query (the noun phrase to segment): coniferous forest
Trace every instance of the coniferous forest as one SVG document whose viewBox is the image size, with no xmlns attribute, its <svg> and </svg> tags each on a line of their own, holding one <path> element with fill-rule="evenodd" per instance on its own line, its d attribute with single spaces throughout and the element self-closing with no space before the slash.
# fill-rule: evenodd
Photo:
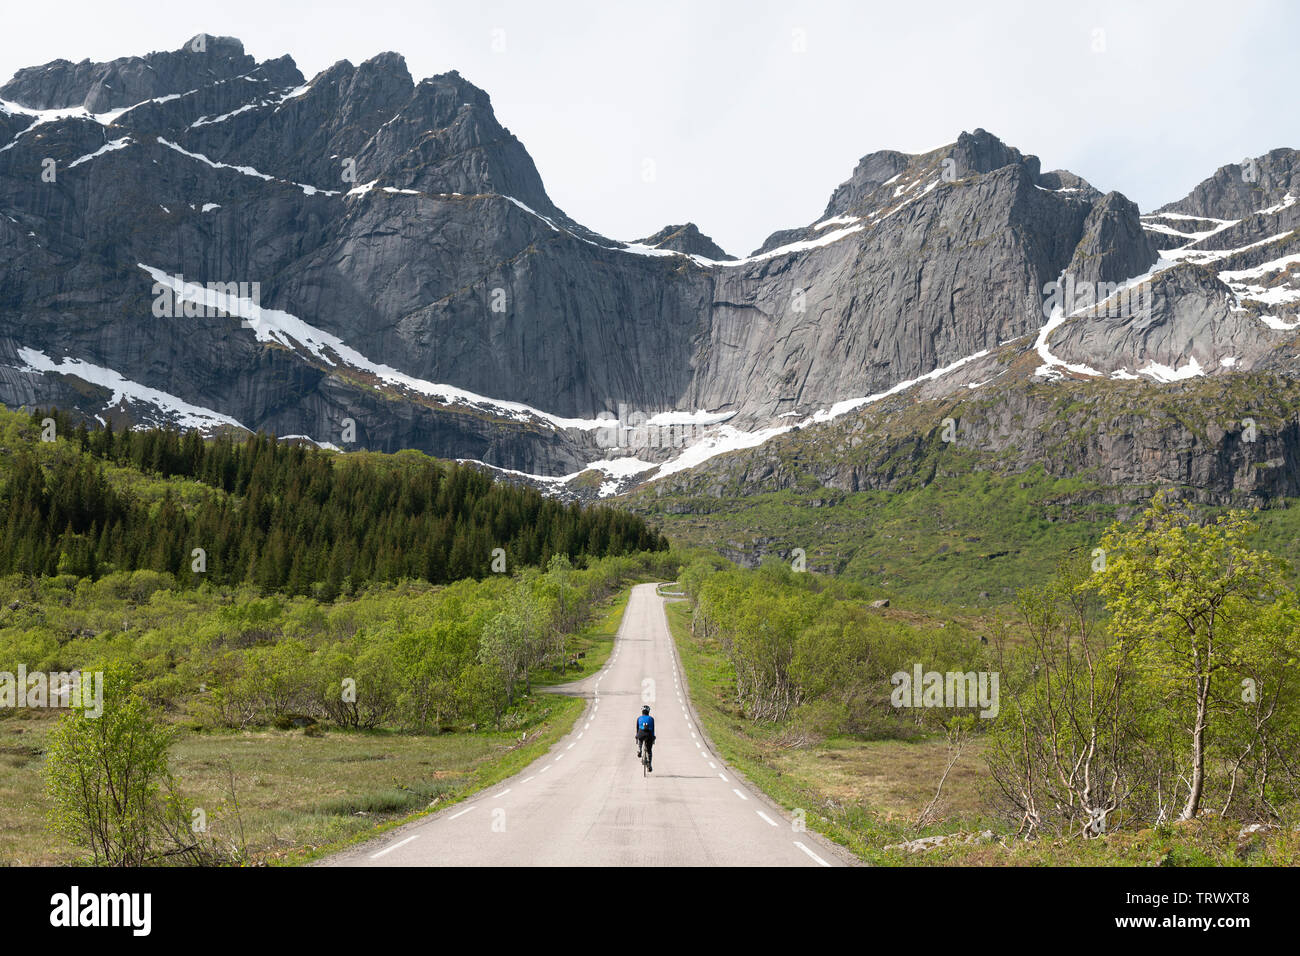
<svg viewBox="0 0 1300 956">
<path fill-rule="evenodd" d="M 265 589 L 332 599 L 344 585 L 416 579 L 439 583 L 487 575 L 500 548 L 508 568 L 544 564 L 555 554 L 575 560 L 667 549 L 667 540 L 636 517 L 614 509 L 556 502 L 531 489 L 494 481 L 476 468 L 433 460 L 418 454 L 342 456 L 260 435 L 204 439 L 194 432 L 75 427 L 59 411 L 32 412 L 32 427 L 52 418 L 61 441 L 56 453 L 40 455 L 34 441 L 9 442 L 0 490 L 0 574 L 101 576 L 112 571 L 151 570 L 174 574 L 181 580 L 253 584 Z M 121 469 L 164 481 L 161 493 L 139 494 L 132 482 L 112 479 Z"/>
</svg>

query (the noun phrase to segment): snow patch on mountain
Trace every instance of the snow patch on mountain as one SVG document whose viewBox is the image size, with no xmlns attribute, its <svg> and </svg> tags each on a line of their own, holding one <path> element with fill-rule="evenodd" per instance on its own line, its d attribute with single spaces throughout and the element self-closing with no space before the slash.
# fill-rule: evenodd
<svg viewBox="0 0 1300 956">
<path fill-rule="evenodd" d="M 1175 368 L 1157 363 L 1153 361 L 1143 368 L 1138 370 L 1140 374 L 1148 375 L 1157 382 L 1166 383 L 1184 380 L 1204 375 L 1204 371 L 1195 357 L 1193 355 L 1183 367 Z"/>
<path fill-rule="evenodd" d="M 243 425 L 231 417 L 207 408 L 194 405 L 172 394 L 152 388 L 126 378 L 116 371 L 81 360 L 66 357 L 56 363 L 43 352 L 21 346 L 16 352 L 25 365 L 17 368 L 22 372 L 42 374 L 53 373 L 74 376 L 87 382 L 112 390 L 112 396 L 104 409 L 111 409 L 124 401 L 152 405 L 164 414 L 158 423 L 186 429 L 209 430 L 218 426 L 229 426 L 247 430 Z"/>
<path fill-rule="evenodd" d="M 32 123 L 26 128 L 18 133 L 10 143 L 0 149 L 0 153 L 12 147 L 23 135 L 40 126 L 68 119 L 74 119 L 96 122 L 105 126 L 110 126 L 122 116 L 135 109 L 148 104 L 169 102 L 197 92 L 196 89 L 184 94 L 171 94 L 145 100 L 128 107 L 93 114 L 83 106 L 42 110 L 25 107 L 12 101 L 0 100 L 0 110 L 10 115 L 24 115 L 32 118 Z"/>
<path fill-rule="evenodd" d="M 888 389 L 866 397 L 850 399 L 835 403 L 828 410 L 820 410 L 800 423 L 800 427 L 829 421 L 849 412 L 905 390 L 923 382 L 935 380 L 991 353 L 991 349 L 984 349 L 947 365 L 933 370 L 918 377 L 900 382 Z"/>
<path fill-rule="evenodd" d="M 589 462 L 582 470 L 561 476 L 547 476 L 509 470 L 475 460 L 473 462 L 503 473 L 526 478 L 557 490 L 583 473 L 594 469 L 604 472 L 612 480 L 602 483 L 597 496 L 607 497 L 626 489 L 635 477 L 651 472 L 647 479 L 652 481 L 693 468 L 720 455 L 761 445 L 775 437 L 797 429 L 824 423 L 925 382 L 935 380 L 990 354 L 992 349 L 985 349 L 869 396 L 843 401 L 804 417 L 797 423 L 747 431 L 723 423 L 732 413 L 711 413 L 706 411 L 661 413 L 647 420 L 648 425 L 690 424 L 702 427 L 704 433 L 677 456 L 662 463 L 647 462 L 633 456 Z M 597 427 L 610 427 L 614 422 L 607 418 L 597 419 Z M 789 417 L 798 413 L 788 413 L 780 417 Z"/>
<path fill-rule="evenodd" d="M 778 426 L 751 432 L 745 432 L 728 425 L 721 425 L 714 432 L 705 434 L 694 444 L 685 449 L 682 454 L 661 465 L 653 477 L 657 479 L 691 468 L 719 455 L 760 445 L 776 436 L 790 431 L 793 426 Z"/>
<path fill-rule="evenodd" d="M 187 157 L 206 164 L 214 169 L 234 171 L 243 175 L 263 180 L 284 183 L 300 189 L 309 196 L 321 193 L 327 196 L 338 196 L 338 191 L 325 190 L 312 186 L 278 179 L 248 166 L 237 166 L 213 160 L 202 154 L 189 151 L 175 143 L 160 136 L 156 138 L 158 143 Z"/>
<path fill-rule="evenodd" d="M 1221 281 L 1228 285 L 1240 300 L 1249 300 L 1269 306 L 1289 306 L 1300 301 L 1300 271 L 1292 272 L 1291 267 L 1300 264 L 1300 254 L 1292 254 L 1262 264 L 1253 268 L 1238 270 L 1224 270 L 1218 274 Z M 1261 317 L 1270 328 L 1281 330 L 1293 330 L 1297 325 L 1270 317 Z"/>
<path fill-rule="evenodd" d="M 1168 258 L 1162 253 L 1159 259 L 1145 272 L 1122 282 L 1108 295 L 1100 301 L 1084 305 L 1067 315 L 1060 304 L 1054 307 L 1046 323 L 1040 328 L 1034 344 L 1035 349 L 1044 363 L 1036 370 L 1035 375 L 1051 380 L 1059 377 L 1066 371 L 1093 377 L 1104 377 L 1105 373 L 1085 364 L 1068 363 L 1051 352 L 1049 342 L 1051 334 L 1068 320 L 1091 313 L 1104 314 L 1109 308 L 1108 303 L 1117 298 L 1121 300 L 1133 289 L 1151 280 L 1179 264 L 1177 260 Z M 1149 374 L 1158 381 L 1172 381 L 1172 378 L 1160 378 L 1166 367 L 1153 365 L 1148 369 L 1139 370 Z M 1197 363 L 1195 372 L 1187 372 L 1185 367 L 1175 373 L 1183 377 L 1204 373 Z M 1112 373 L 1110 377 L 1131 377 L 1122 369 L 1127 374 L 1119 376 Z M 1066 279 L 1062 275 L 1060 283 Z"/>
<path fill-rule="evenodd" d="M 94 159 L 107 153 L 125 148 L 133 142 L 129 137 L 122 137 L 122 138 L 108 142 L 98 150 L 80 157 L 69 164 L 69 168 L 73 168 Z"/>
<path fill-rule="evenodd" d="M 838 215 L 826 219 L 814 224 L 811 229 L 818 231 L 832 225 L 851 225 L 860 221 L 859 217 L 855 217 L 847 215 Z"/>
<path fill-rule="evenodd" d="M 1297 201 L 1297 197 L 1289 192 L 1285 194 L 1282 202 L 1273 206 L 1263 209 L 1257 211 L 1256 214 L 1265 215 L 1274 215 L 1294 205 Z"/>
<path fill-rule="evenodd" d="M 369 373 L 389 384 L 416 392 L 452 405 L 468 405 L 501 417 L 517 421 L 542 420 L 558 428 L 593 430 L 610 426 L 607 418 L 581 419 L 558 416 L 521 403 L 490 398 L 450 385 L 434 383 L 405 374 L 385 364 L 373 362 L 336 336 L 315 327 L 286 311 L 263 307 L 249 298 L 235 295 L 224 295 L 203 285 L 189 282 L 143 263 L 138 263 L 156 282 L 170 289 L 180 301 L 198 303 L 210 309 L 230 309 L 252 329 L 258 341 L 275 342 L 289 349 L 303 348 L 314 357 L 332 366 L 336 366 L 335 358 L 352 368 Z"/>
</svg>

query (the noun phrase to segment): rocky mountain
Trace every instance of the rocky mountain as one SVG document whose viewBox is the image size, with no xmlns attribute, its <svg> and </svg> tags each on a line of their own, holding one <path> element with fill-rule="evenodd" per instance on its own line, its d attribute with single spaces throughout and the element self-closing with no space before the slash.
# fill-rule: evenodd
<svg viewBox="0 0 1300 956">
<path fill-rule="evenodd" d="M 735 259 L 736 257 L 728 255 L 709 237 L 702 234 L 693 222 L 682 225 L 672 225 L 664 227 L 652 236 L 640 240 L 635 244 L 654 249 L 667 250 L 718 261 Z"/>
<path fill-rule="evenodd" d="M 477 460 L 564 493 L 608 494 L 643 480 L 673 476 L 729 450 L 749 448 L 860 416 L 888 396 L 1004 395 L 1007 409 L 1023 396 L 1087 381 L 1153 389 L 1190 377 L 1293 374 L 1300 283 L 1297 153 L 1285 149 L 1221 170 L 1181 201 L 1146 215 L 1120 193 L 1103 193 L 1069 171 L 1041 172 L 1038 161 L 979 129 L 925 155 L 880 151 L 865 156 L 814 223 L 776 233 L 747 257 L 730 257 L 693 224 L 672 225 L 633 243 L 603 237 L 575 222 L 552 202 L 525 147 L 494 118 L 489 96 L 453 71 L 416 82 L 398 54 L 336 64 L 307 82 L 289 56 L 257 64 L 234 38 L 198 35 L 176 51 L 99 63 L 60 61 L 20 71 L 0 92 L 0 402 L 11 407 L 56 404 L 121 424 L 171 422 L 207 430 L 246 427 L 348 448 L 420 448 L 443 457 Z"/>
</svg>

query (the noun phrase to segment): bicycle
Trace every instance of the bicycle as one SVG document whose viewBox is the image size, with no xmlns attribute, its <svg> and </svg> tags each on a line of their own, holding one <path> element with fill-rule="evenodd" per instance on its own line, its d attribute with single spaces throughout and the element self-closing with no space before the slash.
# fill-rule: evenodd
<svg viewBox="0 0 1300 956">
<path fill-rule="evenodd" d="M 651 749 L 648 745 L 642 747 L 641 759 L 641 763 L 643 771 L 643 777 L 645 777 L 650 773 L 651 759 Z"/>
</svg>

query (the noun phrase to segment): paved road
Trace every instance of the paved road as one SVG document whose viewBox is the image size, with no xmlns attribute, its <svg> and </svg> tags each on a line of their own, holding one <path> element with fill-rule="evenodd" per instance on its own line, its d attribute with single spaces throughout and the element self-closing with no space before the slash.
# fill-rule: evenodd
<svg viewBox="0 0 1300 956">
<path fill-rule="evenodd" d="M 368 866 L 500 865 L 586 865 L 609 866 L 718 865 L 840 866 L 850 857 L 812 833 L 797 831 L 776 807 L 744 783 L 702 741 L 683 688 L 678 660 L 655 584 L 634 587 L 609 662 L 600 673 L 562 689 L 589 699 L 587 709 L 571 733 L 519 774 L 464 802 L 323 861 L 325 865 Z M 653 774 L 646 778 L 635 755 L 634 726 L 644 694 L 650 694 L 657 735 Z"/>
</svg>

